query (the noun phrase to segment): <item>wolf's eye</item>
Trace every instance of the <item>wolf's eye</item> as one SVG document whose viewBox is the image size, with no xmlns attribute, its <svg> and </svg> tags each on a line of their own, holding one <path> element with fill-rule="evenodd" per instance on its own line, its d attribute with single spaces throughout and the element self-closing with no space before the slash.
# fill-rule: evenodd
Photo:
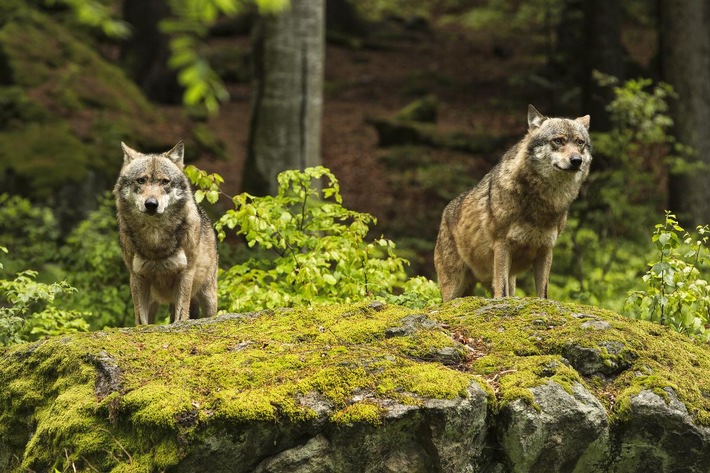
<svg viewBox="0 0 710 473">
<path fill-rule="evenodd" d="M 161 185 L 166 185 L 170 184 L 171 181 L 168 179 L 161 179 L 160 182 Z"/>
<path fill-rule="evenodd" d="M 146 183 L 146 178 L 142 177 L 141 178 L 137 178 L 136 181 L 138 184 L 142 184 L 141 185 Z"/>
<path fill-rule="evenodd" d="M 579 147 L 583 147 L 586 144 L 584 140 L 580 139 L 578 139 L 577 138 L 576 143 Z"/>
<path fill-rule="evenodd" d="M 553 138 L 552 141 L 555 144 L 559 146 L 561 146 L 565 144 L 565 138 L 559 137 L 555 138 Z"/>
</svg>

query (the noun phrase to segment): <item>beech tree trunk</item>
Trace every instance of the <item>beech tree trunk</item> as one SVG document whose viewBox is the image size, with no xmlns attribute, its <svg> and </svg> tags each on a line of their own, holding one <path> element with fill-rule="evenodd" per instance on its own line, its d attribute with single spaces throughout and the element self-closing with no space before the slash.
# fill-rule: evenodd
<svg viewBox="0 0 710 473">
<path fill-rule="evenodd" d="M 280 172 L 289 169 L 301 169 L 321 164 L 320 148 L 325 30 L 324 32 L 324 0 L 291 0 L 290 8 L 280 14 L 261 17 L 256 27 L 254 41 L 254 86 L 247 160 L 245 165 L 244 190 L 256 195 L 275 194 L 277 190 L 277 177 Z"/>
<path fill-rule="evenodd" d="M 695 151 L 697 160 L 707 167 L 700 172 L 671 176 L 670 184 L 670 197 L 671 207 L 687 225 L 710 224 L 710 6 L 707 0 L 661 0 L 661 47 L 662 71 L 664 79 L 674 87 L 679 96 L 673 103 L 671 111 L 675 124 L 676 136 L 681 143 L 692 147 Z"/>
</svg>

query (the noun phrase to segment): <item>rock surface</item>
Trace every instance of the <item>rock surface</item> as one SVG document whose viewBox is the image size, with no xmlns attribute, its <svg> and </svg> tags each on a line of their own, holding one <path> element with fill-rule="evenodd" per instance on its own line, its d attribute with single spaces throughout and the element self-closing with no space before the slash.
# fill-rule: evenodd
<svg viewBox="0 0 710 473">
<path fill-rule="evenodd" d="M 533 299 L 484 300 L 471 297 L 419 313 L 384 305 L 332 306 L 224 316 L 171 325 L 114 330 L 47 340 L 0 349 L 0 471 L 135 471 L 301 473 L 352 472 L 494 472 L 710 472 L 710 349 L 659 326 L 626 320 L 606 311 Z"/>
</svg>

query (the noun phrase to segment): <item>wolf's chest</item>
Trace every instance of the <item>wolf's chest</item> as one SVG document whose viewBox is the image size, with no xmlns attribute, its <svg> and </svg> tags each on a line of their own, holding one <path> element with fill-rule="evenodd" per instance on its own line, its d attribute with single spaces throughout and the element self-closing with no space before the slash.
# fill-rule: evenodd
<svg viewBox="0 0 710 473">
<path fill-rule="evenodd" d="M 175 274 L 187 268 L 188 263 L 186 253 L 180 248 L 169 257 L 157 259 L 147 259 L 135 253 L 132 264 L 132 268 L 134 273 L 144 276 L 162 276 Z"/>
<path fill-rule="evenodd" d="M 519 248 L 520 250 L 529 249 L 539 250 L 541 248 L 548 248 L 552 247 L 557 239 L 559 231 L 557 226 L 542 228 L 534 224 L 526 222 L 517 222 L 510 225 L 506 234 L 506 240 L 513 251 Z"/>
</svg>

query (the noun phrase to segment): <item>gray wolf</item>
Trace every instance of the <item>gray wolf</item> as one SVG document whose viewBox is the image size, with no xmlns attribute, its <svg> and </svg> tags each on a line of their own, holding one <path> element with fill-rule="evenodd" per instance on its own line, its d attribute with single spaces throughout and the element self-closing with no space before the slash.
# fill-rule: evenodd
<svg viewBox="0 0 710 473">
<path fill-rule="evenodd" d="M 515 295 L 516 275 L 532 266 L 538 298 L 547 298 L 553 246 L 566 224 L 568 210 L 588 174 L 592 158 L 589 131 L 590 115 L 573 119 L 545 117 L 530 104 L 528 110 L 528 132 L 474 188 L 454 199 L 444 209 L 435 248 L 434 260 L 439 284 L 444 301 L 471 294 L 477 282 L 490 287 L 495 298 Z"/>
<path fill-rule="evenodd" d="M 217 310 L 217 265 L 216 236 L 208 217 L 196 203 L 189 182 L 184 174 L 184 146 L 182 142 L 163 154 L 143 154 L 121 143 L 124 157 L 123 164 L 113 192 L 116 200 L 119 238 L 123 259 L 130 274 L 130 286 L 134 305 L 136 325 L 154 323 L 160 303 L 171 304 L 172 321 L 181 321 L 197 317 L 200 308 L 203 316 L 213 316 Z"/>
</svg>

